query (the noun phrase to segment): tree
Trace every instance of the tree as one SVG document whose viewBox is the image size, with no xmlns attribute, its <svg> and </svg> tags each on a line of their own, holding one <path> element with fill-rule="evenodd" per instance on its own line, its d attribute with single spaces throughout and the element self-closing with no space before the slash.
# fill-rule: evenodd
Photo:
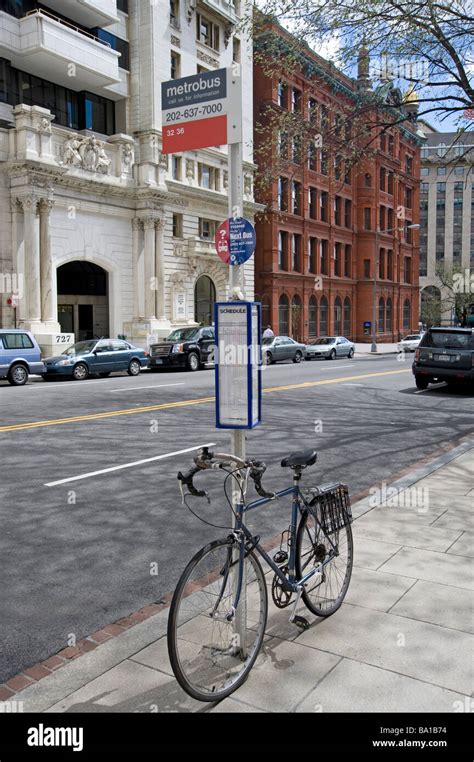
<svg viewBox="0 0 474 762">
<path fill-rule="evenodd" d="M 459 265 L 449 266 L 440 264 L 436 269 L 436 273 L 440 288 L 434 287 L 427 287 L 422 291 L 421 308 L 421 321 L 428 326 L 433 325 L 439 325 L 444 315 L 449 316 L 448 321 L 454 315 L 457 322 L 461 322 L 464 314 L 466 314 L 470 306 L 474 301 L 474 272 L 462 269 Z"/>
</svg>

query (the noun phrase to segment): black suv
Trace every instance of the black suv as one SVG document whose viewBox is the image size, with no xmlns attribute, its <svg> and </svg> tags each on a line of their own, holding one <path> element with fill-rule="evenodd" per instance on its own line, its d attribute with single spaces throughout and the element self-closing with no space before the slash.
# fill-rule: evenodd
<svg viewBox="0 0 474 762">
<path fill-rule="evenodd" d="M 152 371 L 167 367 L 176 367 L 185 368 L 191 371 L 197 371 L 200 367 L 214 364 L 214 353 L 215 335 L 213 327 L 193 327 L 174 330 L 166 339 L 159 343 L 150 345 L 150 367 Z"/>
<path fill-rule="evenodd" d="M 424 335 L 416 351 L 412 368 L 418 389 L 426 389 L 431 381 L 445 381 L 452 384 L 462 381 L 474 381 L 474 336 L 471 328 L 453 328 L 431 327 Z"/>
</svg>

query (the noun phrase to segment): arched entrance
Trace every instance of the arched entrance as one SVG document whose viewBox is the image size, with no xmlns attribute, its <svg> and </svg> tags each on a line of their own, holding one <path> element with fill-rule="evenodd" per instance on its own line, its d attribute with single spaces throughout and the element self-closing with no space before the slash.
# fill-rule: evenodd
<svg viewBox="0 0 474 762">
<path fill-rule="evenodd" d="M 206 275 L 201 275 L 196 282 L 194 295 L 195 301 L 195 321 L 199 324 L 206 326 L 211 326 L 214 322 L 214 307 L 216 300 L 216 290 L 213 281 Z"/>
<path fill-rule="evenodd" d="M 57 268 L 58 319 L 63 333 L 74 333 L 76 341 L 80 341 L 109 335 L 109 302 L 108 273 L 101 267 L 88 261 L 72 261 Z"/>
</svg>

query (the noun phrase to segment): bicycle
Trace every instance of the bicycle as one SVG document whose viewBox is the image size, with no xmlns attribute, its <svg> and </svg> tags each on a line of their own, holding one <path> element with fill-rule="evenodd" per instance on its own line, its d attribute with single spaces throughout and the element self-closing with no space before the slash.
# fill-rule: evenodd
<svg viewBox="0 0 474 762">
<path fill-rule="evenodd" d="M 226 491 L 227 478 L 237 479 L 238 498 L 234 495 L 234 524 L 229 535 L 208 544 L 195 554 L 180 577 L 172 599 L 167 632 L 169 658 L 176 680 L 188 694 L 199 701 L 216 702 L 228 696 L 243 684 L 259 654 L 265 631 L 268 608 L 268 595 L 264 572 L 256 553 L 260 555 L 274 572 L 271 589 L 273 601 L 278 608 L 287 608 L 295 595 L 290 621 L 302 629 L 309 627 L 308 621 L 295 613 L 301 598 L 312 613 L 320 617 L 329 617 L 341 606 L 350 582 L 353 560 L 352 517 L 347 486 L 340 484 L 321 486 L 303 494 L 299 486 L 303 470 L 317 462 L 317 453 L 313 450 L 296 451 L 282 460 L 281 465 L 293 469 L 293 485 L 275 493 L 266 492 L 261 483 L 267 465 L 255 460 L 244 461 L 227 453 L 212 453 L 205 446 L 196 454 L 194 467 L 186 474 L 178 473 L 183 501 L 187 506 L 186 496 L 209 497 L 205 491 L 196 489 L 192 479 L 201 469 L 218 468 L 227 472 L 223 493 L 232 506 Z M 289 529 L 282 533 L 279 550 L 271 558 L 260 544 L 260 536 L 252 534 L 244 523 L 244 515 L 249 511 L 289 495 L 293 497 Z M 249 477 L 253 480 L 259 498 L 247 504 L 245 498 Z"/>
</svg>

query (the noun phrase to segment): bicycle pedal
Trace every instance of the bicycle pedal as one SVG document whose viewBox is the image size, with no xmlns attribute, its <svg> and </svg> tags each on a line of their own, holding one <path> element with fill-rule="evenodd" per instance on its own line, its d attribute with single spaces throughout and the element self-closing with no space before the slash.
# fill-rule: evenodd
<svg viewBox="0 0 474 762">
<path fill-rule="evenodd" d="M 292 621 L 298 627 L 303 630 L 305 630 L 309 629 L 310 625 L 310 624 L 307 619 L 301 616 L 297 615 L 296 615 Z"/>
<path fill-rule="evenodd" d="M 274 554 L 273 559 L 274 560 L 276 564 L 282 564 L 287 562 L 288 558 L 288 554 L 287 552 L 283 550 L 279 550 Z"/>
</svg>

